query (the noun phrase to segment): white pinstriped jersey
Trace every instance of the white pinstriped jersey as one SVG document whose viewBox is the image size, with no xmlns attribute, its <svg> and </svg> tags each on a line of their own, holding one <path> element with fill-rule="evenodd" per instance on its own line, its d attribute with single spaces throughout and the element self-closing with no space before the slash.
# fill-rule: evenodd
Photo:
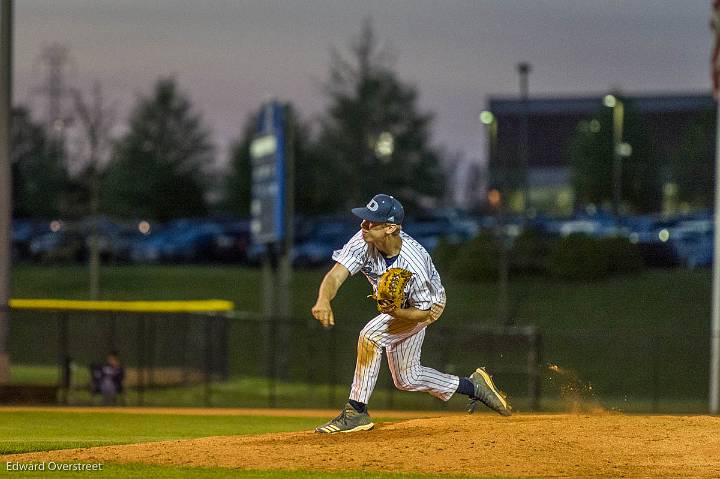
<svg viewBox="0 0 720 479">
<path fill-rule="evenodd" d="M 439 275 L 428 252 L 414 239 L 403 231 L 399 232 L 402 242 L 400 253 L 389 267 L 382 253 L 372 245 L 365 242 L 362 236 L 362 231 L 358 231 L 341 249 L 333 252 L 332 259 L 346 267 L 352 275 L 362 271 L 371 285 L 375 294 L 379 279 L 386 270 L 393 267 L 402 268 L 414 274 L 405 287 L 406 306 L 413 307 L 422 310 L 429 310 L 435 304 L 442 305 L 446 304 L 446 294 Z"/>
</svg>

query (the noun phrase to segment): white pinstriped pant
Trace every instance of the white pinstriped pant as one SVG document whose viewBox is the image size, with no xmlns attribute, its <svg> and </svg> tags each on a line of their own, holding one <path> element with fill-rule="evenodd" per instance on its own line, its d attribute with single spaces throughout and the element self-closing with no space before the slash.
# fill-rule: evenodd
<svg viewBox="0 0 720 479">
<path fill-rule="evenodd" d="M 382 350 L 385 348 L 389 366 L 395 386 L 400 390 L 413 391 L 424 391 L 444 401 L 449 400 L 455 392 L 459 383 L 459 377 L 425 367 L 420 364 L 421 349 L 425 334 L 425 328 L 433 321 L 427 321 L 404 329 L 392 323 L 393 317 L 386 314 L 380 314 L 368 322 L 366 326 L 361 330 L 358 341 L 357 360 L 353 383 L 351 388 L 350 399 L 367 404 L 376 384 L 382 359 Z"/>
</svg>

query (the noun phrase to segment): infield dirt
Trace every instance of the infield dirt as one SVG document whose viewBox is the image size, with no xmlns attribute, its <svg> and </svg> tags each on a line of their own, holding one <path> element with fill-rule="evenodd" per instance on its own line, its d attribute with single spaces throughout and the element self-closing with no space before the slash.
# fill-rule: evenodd
<svg viewBox="0 0 720 479">
<path fill-rule="evenodd" d="M 195 467 L 220 467 L 250 469 L 292 469 L 338 471 L 382 471 L 490 476 L 591 477 L 720 477 L 720 418 L 708 416 L 646 416 L 611 414 L 586 415 L 580 414 L 521 414 L 506 418 L 485 413 L 471 416 L 447 416 L 377 424 L 375 430 L 348 434 L 323 435 L 310 432 L 267 434 L 256 436 L 231 436 L 56 451 L 8 456 L 4 460 L 27 462 L 52 461 L 122 463 L 128 462 Z"/>
</svg>

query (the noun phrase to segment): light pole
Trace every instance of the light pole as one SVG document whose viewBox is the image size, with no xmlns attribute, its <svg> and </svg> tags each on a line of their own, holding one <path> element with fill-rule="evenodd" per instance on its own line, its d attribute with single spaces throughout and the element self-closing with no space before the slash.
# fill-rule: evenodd
<svg viewBox="0 0 720 479">
<path fill-rule="evenodd" d="M 607 107 L 612 108 L 613 114 L 613 153 L 612 176 L 612 186 L 613 190 L 612 203 L 613 214 L 617 217 L 619 215 L 619 211 L 621 200 L 622 176 L 622 160 L 623 156 L 630 156 L 629 146 L 623 142 L 624 104 L 620 99 L 613 95 L 609 94 L 603 98 L 603 104 Z"/>
<path fill-rule="evenodd" d="M 481 112 L 479 116 L 480 122 L 486 126 L 488 131 L 489 149 L 489 158 L 490 162 L 496 160 L 495 156 L 495 152 L 497 145 L 497 120 L 493 113 L 487 110 Z"/>
<path fill-rule="evenodd" d="M 7 344 L 9 329 L 9 312 L 10 288 L 12 208 L 10 150 L 10 133 L 12 90 L 12 45 L 13 5 L 12 0 L 1 0 L 0 5 L 0 384 L 8 383 L 9 377 L 9 358 Z"/>
<path fill-rule="evenodd" d="M 489 165 L 495 165 L 497 182 L 497 189 L 492 190 L 488 196 L 490 202 L 496 209 L 497 226 L 496 235 L 499 241 L 499 261 L 497 317 L 499 324 L 510 325 L 509 304 L 509 271 L 508 256 L 505 233 L 504 205 L 506 193 L 507 172 L 505 165 L 501 165 L 497 151 L 498 122 L 494 114 L 489 111 L 482 111 L 479 117 L 480 121 L 486 126 L 487 130 L 489 149 Z"/>
<path fill-rule="evenodd" d="M 497 120 L 493 113 L 489 111 L 482 111 L 479 116 L 480 121 L 486 128 L 488 143 L 488 166 L 495 168 L 494 176 L 496 180 L 497 187 L 492 190 L 488 193 L 488 199 L 492 207 L 496 209 L 498 219 L 502 219 L 502 210 L 501 206 L 504 199 L 501 197 L 504 192 L 502 191 L 505 180 L 504 175 L 505 173 L 498 163 L 497 150 Z"/>
<path fill-rule="evenodd" d="M 522 111 L 520 127 L 520 142 L 519 140 L 520 152 L 519 158 L 523 174 L 523 200 L 524 216 L 527 219 L 531 207 L 530 198 L 530 188 L 529 147 L 529 101 L 529 94 L 528 77 L 531 70 L 531 65 L 527 62 L 520 62 L 517 66 L 520 82 L 520 94 L 522 106 Z"/>
</svg>

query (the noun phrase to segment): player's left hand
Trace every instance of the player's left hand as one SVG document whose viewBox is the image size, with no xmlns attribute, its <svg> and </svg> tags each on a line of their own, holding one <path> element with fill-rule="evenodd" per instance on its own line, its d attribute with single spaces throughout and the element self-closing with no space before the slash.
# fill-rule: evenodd
<svg viewBox="0 0 720 479">
<path fill-rule="evenodd" d="M 331 307 L 329 301 L 324 301 L 318 300 L 311 310 L 312 315 L 316 319 L 321 323 L 324 328 L 328 329 L 334 326 L 334 315 Z"/>
</svg>

